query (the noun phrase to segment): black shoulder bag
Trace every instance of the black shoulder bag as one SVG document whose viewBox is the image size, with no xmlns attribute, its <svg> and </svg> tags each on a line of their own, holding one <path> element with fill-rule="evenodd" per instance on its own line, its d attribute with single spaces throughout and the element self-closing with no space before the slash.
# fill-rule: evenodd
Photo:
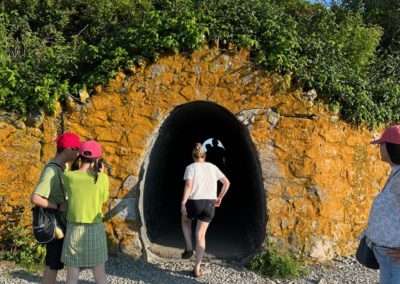
<svg viewBox="0 0 400 284">
<path fill-rule="evenodd" d="M 379 265 L 372 249 L 367 245 L 366 240 L 366 236 L 364 236 L 360 241 L 359 245 L 357 249 L 356 256 L 357 261 L 364 266 L 371 269 L 379 269 Z"/>
<path fill-rule="evenodd" d="M 61 229 L 64 234 L 66 226 L 64 222 L 61 218 L 57 209 L 48 208 L 44 208 L 39 206 L 34 206 L 32 209 L 32 219 L 33 217 L 32 227 L 34 236 L 37 242 L 44 244 L 49 242 L 57 238 L 56 231 Z M 58 174 L 60 184 L 64 199 L 65 201 L 65 195 L 63 186 L 60 174 L 57 169 L 57 176 Z M 46 166 L 53 164 L 61 168 L 58 164 L 54 163 L 50 163 Z"/>
</svg>

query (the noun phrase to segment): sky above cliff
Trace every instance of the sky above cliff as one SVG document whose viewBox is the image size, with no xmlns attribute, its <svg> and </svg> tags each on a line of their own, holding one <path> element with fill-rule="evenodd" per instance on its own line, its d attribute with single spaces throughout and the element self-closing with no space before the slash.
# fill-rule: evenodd
<svg viewBox="0 0 400 284">
<path fill-rule="evenodd" d="M 330 4 L 331 0 L 307 0 L 311 3 L 322 3 L 326 5 L 326 6 L 330 6 Z M 337 2 L 339 1 L 334 1 Z"/>
</svg>

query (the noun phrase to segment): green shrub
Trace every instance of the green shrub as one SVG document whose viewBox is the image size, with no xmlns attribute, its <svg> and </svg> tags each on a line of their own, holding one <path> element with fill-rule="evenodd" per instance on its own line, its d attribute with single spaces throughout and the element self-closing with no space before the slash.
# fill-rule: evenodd
<svg viewBox="0 0 400 284">
<path fill-rule="evenodd" d="M 279 75 L 292 78 L 291 86 L 305 90 L 316 89 L 320 99 L 330 106 L 339 109 L 342 118 L 354 124 L 366 124 L 372 127 L 382 124 L 399 122 L 398 107 L 400 101 L 398 71 L 390 71 L 399 57 L 389 49 L 376 51 L 377 47 L 395 47 L 398 39 L 394 38 L 391 45 L 382 45 L 381 37 L 392 38 L 395 34 L 380 20 L 372 21 L 371 14 L 345 3 L 357 1 L 348 0 L 341 6 L 333 4 L 329 7 L 319 4 L 311 4 L 305 0 L 155 0 L 151 1 L 123 0 L 82 0 L 60 1 L 20 0 L 0 2 L 0 109 L 25 114 L 30 111 L 54 112 L 56 101 L 65 101 L 68 96 L 78 97 L 79 90 L 86 88 L 90 92 L 95 84 L 105 84 L 120 71 L 129 71 L 131 65 L 144 61 L 153 62 L 165 54 L 178 53 L 188 54 L 202 47 L 206 43 L 218 44 L 222 49 L 231 43 L 240 48 L 250 48 L 253 61 L 260 66 Z M 389 9 L 392 0 L 388 0 L 382 9 Z M 392 10 L 394 24 L 398 19 Z"/>
<path fill-rule="evenodd" d="M 365 23 L 374 25 L 378 25 L 382 27 L 384 31 L 383 36 L 381 40 L 380 46 L 386 49 L 395 50 L 400 51 L 400 34 L 398 28 L 400 25 L 400 2 L 397 0 L 341 0 L 341 5 L 346 9 L 360 12 L 364 19 Z"/>
<path fill-rule="evenodd" d="M 248 268 L 262 275 L 267 277 L 286 278 L 291 278 L 298 277 L 308 274 L 308 268 L 301 264 L 286 253 L 280 252 L 274 248 L 268 248 L 267 250 L 262 252 L 253 258 L 249 264 Z"/>
<path fill-rule="evenodd" d="M 0 259 L 14 262 L 23 266 L 30 270 L 34 270 L 44 262 L 45 255 L 46 251 L 44 246 L 37 243 L 34 238 L 32 232 L 26 229 L 27 228 L 15 227 L 16 228 L 9 227 L 2 234 L 2 239 Z"/>
</svg>

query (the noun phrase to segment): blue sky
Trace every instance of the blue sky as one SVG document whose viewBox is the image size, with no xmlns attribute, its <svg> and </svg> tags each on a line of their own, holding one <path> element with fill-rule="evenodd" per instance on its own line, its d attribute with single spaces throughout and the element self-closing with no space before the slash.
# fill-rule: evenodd
<svg viewBox="0 0 400 284">
<path fill-rule="evenodd" d="M 310 1 L 308 2 L 315 3 L 319 2 L 324 3 L 328 6 L 330 6 L 330 1 L 325 1 L 327 0 L 323 1 L 325 0 L 307 0 Z"/>
</svg>

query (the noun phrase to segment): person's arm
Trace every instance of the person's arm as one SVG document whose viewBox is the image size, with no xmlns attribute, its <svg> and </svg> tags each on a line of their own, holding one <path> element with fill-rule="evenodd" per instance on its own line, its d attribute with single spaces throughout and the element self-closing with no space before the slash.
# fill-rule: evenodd
<svg viewBox="0 0 400 284">
<path fill-rule="evenodd" d="M 61 204 L 49 201 L 49 200 L 35 193 L 34 192 L 31 196 L 31 203 L 38 206 L 45 208 L 60 209 Z"/>
<path fill-rule="evenodd" d="M 222 199 L 225 195 L 227 192 L 229 188 L 230 184 L 229 180 L 224 176 L 220 178 L 219 181 L 222 182 L 223 186 L 220 193 L 217 198 L 215 202 L 215 207 L 219 207 L 221 205 Z"/>
<path fill-rule="evenodd" d="M 193 181 L 191 179 L 187 179 L 185 185 L 182 199 L 181 204 L 181 211 L 182 215 L 186 216 L 187 214 L 186 210 L 186 206 L 185 206 L 188 199 L 192 190 L 193 185 Z"/>
<path fill-rule="evenodd" d="M 34 191 L 31 196 L 30 200 L 32 204 L 39 206 L 43 208 L 59 209 L 61 205 L 62 204 L 58 204 L 55 202 L 49 201 L 47 198 L 49 197 L 51 189 L 52 184 L 51 181 L 52 179 L 56 178 L 56 170 L 51 167 L 46 167 L 42 173 L 39 181 Z"/>
</svg>

